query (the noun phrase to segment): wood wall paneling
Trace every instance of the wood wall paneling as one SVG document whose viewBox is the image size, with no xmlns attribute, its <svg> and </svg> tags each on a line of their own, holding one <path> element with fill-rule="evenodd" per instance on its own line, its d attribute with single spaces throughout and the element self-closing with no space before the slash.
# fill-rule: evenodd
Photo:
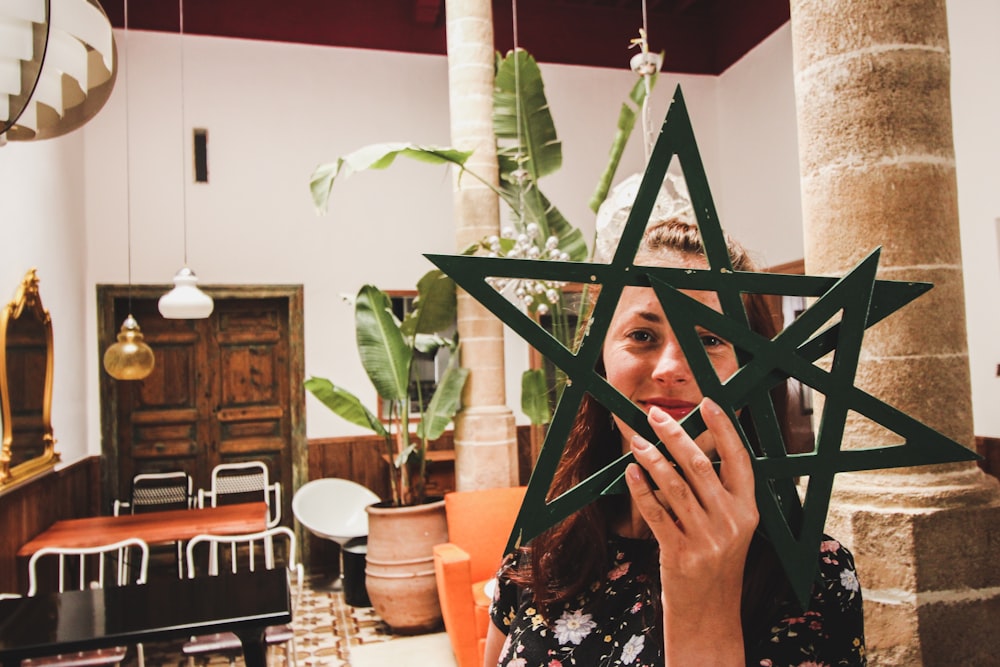
<svg viewBox="0 0 1000 667">
<path fill-rule="evenodd" d="M 994 476 L 1000 477 L 1000 438 L 991 437 L 975 436 L 975 442 L 976 452 L 984 458 L 977 463 L 985 472 Z"/>
<path fill-rule="evenodd" d="M 100 480 L 100 458 L 91 457 L 31 479 L 0 494 L 0 521 L 5 528 L 0 533 L 0 591 L 26 594 L 28 582 L 27 573 L 27 561 L 20 562 L 15 555 L 19 548 L 58 520 L 101 515 L 99 486 Z"/>
</svg>

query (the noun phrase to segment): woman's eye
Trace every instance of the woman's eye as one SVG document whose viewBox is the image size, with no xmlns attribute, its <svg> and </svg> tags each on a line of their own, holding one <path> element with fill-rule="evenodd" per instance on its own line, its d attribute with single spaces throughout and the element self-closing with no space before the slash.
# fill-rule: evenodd
<svg viewBox="0 0 1000 667">
<path fill-rule="evenodd" d="M 628 338 L 636 342 L 643 343 L 651 342 L 654 338 L 651 332 L 644 330 L 635 330 L 626 335 Z"/>
<path fill-rule="evenodd" d="M 704 347 L 708 348 L 729 345 L 726 341 L 712 334 L 702 334 L 700 338 Z"/>
</svg>

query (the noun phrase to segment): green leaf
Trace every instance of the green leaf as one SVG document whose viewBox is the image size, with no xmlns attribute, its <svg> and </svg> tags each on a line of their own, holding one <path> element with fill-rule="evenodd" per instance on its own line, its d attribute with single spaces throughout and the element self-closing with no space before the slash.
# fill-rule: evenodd
<svg viewBox="0 0 1000 667">
<path fill-rule="evenodd" d="M 521 409 L 533 424 L 539 425 L 548 423 L 551 419 L 546 379 L 543 369 L 529 369 L 522 374 L 521 391 Z"/>
<path fill-rule="evenodd" d="M 339 176 L 347 177 L 353 173 L 373 169 L 387 169 L 399 155 L 431 164 L 454 164 L 462 168 L 472 152 L 447 148 L 422 146 L 401 142 L 370 144 L 338 158 L 335 162 L 320 165 L 313 172 L 310 182 L 310 189 L 317 212 L 322 214 L 327 212 L 329 198 L 335 179 Z"/>
<path fill-rule="evenodd" d="M 315 396 L 324 405 L 340 417 L 358 426 L 369 429 L 383 437 L 388 435 L 384 426 L 377 416 L 368 410 L 355 395 L 343 388 L 336 386 L 328 379 L 316 377 L 311 377 L 304 382 L 305 388 Z"/>
<path fill-rule="evenodd" d="M 417 449 L 417 445 L 418 444 L 411 442 L 397 455 L 393 461 L 394 468 L 401 469 L 408 461 L 410 457 Z"/>
<path fill-rule="evenodd" d="M 413 348 L 420 353 L 434 355 L 441 347 L 452 347 L 452 340 L 437 334 L 416 334 L 413 339 Z"/>
<path fill-rule="evenodd" d="M 357 344 L 362 364 L 379 396 L 386 400 L 406 400 L 412 350 L 405 341 L 395 317 L 392 313 L 390 298 L 375 286 L 365 285 L 359 291 L 355 306 L 355 323 Z"/>
<path fill-rule="evenodd" d="M 591 210 L 596 213 L 602 203 L 606 199 L 629 137 L 635 125 L 636 113 L 623 102 L 618 118 L 617 129 L 610 152 L 609 160 L 599 179 L 598 184 L 588 204 Z"/>
<path fill-rule="evenodd" d="M 495 78 L 493 122 L 498 142 L 498 155 L 501 173 L 508 174 L 519 166 L 530 174 L 533 181 L 558 170 L 562 163 L 561 144 L 558 139 L 545 94 L 540 69 L 532 56 L 522 49 L 516 49 L 499 61 Z M 520 165 L 515 163 L 515 158 L 521 155 Z"/>
<path fill-rule="evenodd" d="M 647 95 L 646 83 L 643 77 L 639 77 L 629 94 L 629 98 L 635 105 L 635 109 L 630 108 L 627 103 L 623 103 L 618 119 L 616 133 L 609 152 L 609 160 L 588 203 L 590 209 L 596 213 L 602 202 L 606 199 L 629 138 L 634 128 L 637 115 L 641 110 Z M 653 74 L 649 83 L 650 92 L 657 81 L 658 72 Z M 664 54 L 660 52 L 661 62 Z"/>
<path fill-rule="evenodd" d="M 455 323 L 457 308 L 456 288 L 454 281 L 437 268 L 428 272 L 418 281 L 417 288 L 418 294 L 413 303 L 414 309 L 409 312 L 402 325 L 403 336 L 413 336 L 417 334 L 434 334 L 445 330 Z"/>
<path fill-rule="evenodd" d="M 469 370 L 458 366 L 456 362 L 458 355 L 453 353 L 450 363 L 436 389 L 416 429 L 416 435 L 422 439 L 435 440 L 441 436 L 461 406 L 461 397 L 463 389 L 469 374 Z"/>
</svg>

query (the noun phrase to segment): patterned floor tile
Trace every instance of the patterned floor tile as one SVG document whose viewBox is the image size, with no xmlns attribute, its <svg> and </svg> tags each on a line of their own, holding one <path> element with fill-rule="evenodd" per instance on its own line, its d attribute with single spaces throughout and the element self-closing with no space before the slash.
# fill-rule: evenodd
<svg viewBox="0 0 1000 667">
<path fill-rule="evenodd" d="M 339 586 L 331 586 L 330 581 L 320 576 L 307 581 L 296 614 L 296 654 L 298 667 L 349 667 L 350 647 L 359 644 L 389 641 L 394 637 L 372 608 L 350 606 L 346 604 Z M 184 667 L 188 664 L 181 652 L 182 641 L 148 644 L 144 646 L 146 667 Z M 224 667 L 231 664 L 237 667 L 244 667 L 242 656 L 235 656 L 232 664 L 227 656 L 216 655 L 207 660 L 199 658 L 194 667 Z M 277 667 L 288 665 L 284 649 L 279 647 L 275 652 L 271 664 Z M 125 667 L 137 667 L 137 662 L 134 651 L 130 651 Z"/>
</svg>

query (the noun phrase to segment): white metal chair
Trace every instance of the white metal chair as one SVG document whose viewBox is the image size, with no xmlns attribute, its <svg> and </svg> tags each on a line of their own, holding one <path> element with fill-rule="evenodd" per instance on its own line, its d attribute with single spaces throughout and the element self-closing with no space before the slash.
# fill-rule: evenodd
<svg viewBox="0 0 1000 667">
<path fill-rule="evenodd" d="M 135 475 L 132 479 L 130 497 L 129 501 L 115 501 L 112 509 L 117 517 L 125 510 L 132 514 L 154 511 L 191 508 L 193 501 L 193 483 L 190 475 L 182 470 L 157 473 L 142 473 Z"/>
<path fill-rule="evenodd" d="M 287 569 L 292 587 L 292 603 L 293 623 L 303 585 L 303 565 L 297 561 L 297 548 L 295 535 L 288 527 L 277 526 L 257 533 L 238 535 L 199 535 L 188 541 L 186 559 L 189 578 L 196 577 L 197 563 L 202 563 L 204 572 L 209 576 L 218 576 L 223 567 L 234 573 L 241 571 L 254 571 L 260 568 L 271 570 L 276 566 L 275 551 L 284 554 L 284 564 Z M 188 659 L 188 664 L 193 667 L 197 656 L 216 654 L 228 654 L 230 667 L 236 665 L 236 657 L 242 653 L 242 646 L 238 637 L 232 633 L 215 633 L 217 634 L 192 637 L 182 648 L 183 653 Z M 270 653 L 277 645 L 285 645 L 287 659 L 285 664 L 297 665 L 294 627 L 290 624 L 266 627 L 265 641 Z M 273 550 L 270 545 L 278 547 Z"/>
<path fill-rule="evenodd" d="M 193 483 L 190 475 L 182 470 L 162 473 L 141 473 L 134 476 L 131 485 L 130 497 L 128 501 L 115 500 L 112 507 L 114 516 L 125 514 L 138 514 L 147 512 L 180 509 L 190 509 L 194 504 Z M 182 578 L 184 574 L 183 558 L 184 554 L 183 542 L 179 541 L 175 543 L 178 578 Z"/>
<path fill-rule="evenodd" d="M 149 558 L 149 546 L 140 538 L 130 538 L 114 543 L 95 547 L 79 548 L 45 547 L 35 552 L 29 560 L 29 585 L 28 596 L 36 596 L 42 576 L 40 563 L 55 560 L 57 575 L 56 589 L 60 592 L 73 589 L 81 590 L 105 587 L 106 581 L 111 585 L 145 584 Z M 108 648 L 22 660 L 21 667 L 77 667 L 120 664 L 126 658 L 127 646 Z M 142 644 L 136 644 L 138 667 L 144 667 L 144 656 Z M 139 553 L 139 559 L 134 558 L 135 553 Z"/>
<path fill-rule="evenodd" d="M 268 468 L 263 461 L 248 461 L 218 464 L 211 472 L 211 484 L 208 490 L 198 489 L 198 506 L 203 508 L 207 506 L 216 507 L 221 505 L 245 502 L 265 502 L 268 507 L 268 520 L 267 524 L 269 528 L 278 526 L 281 521 L 282 490 L 280 482 L 270 482 Z"/>
<path fill-rule="evenodd" d="M 344 549 L 348 542 L 368 536 L 368 525 L 367 506 L 381 501 L 380 497 L 365 486 L 350 480 L 339 478 L 323 478 L 310 481 L 299 488 L 292 498 L 292 511 L 294 516 L 304 528 L 318 537 L 336 542 L 339 546 L 340 572 L 346 598 L 352 583 L 345 575 L 346 565 Z"/>
</svg>

